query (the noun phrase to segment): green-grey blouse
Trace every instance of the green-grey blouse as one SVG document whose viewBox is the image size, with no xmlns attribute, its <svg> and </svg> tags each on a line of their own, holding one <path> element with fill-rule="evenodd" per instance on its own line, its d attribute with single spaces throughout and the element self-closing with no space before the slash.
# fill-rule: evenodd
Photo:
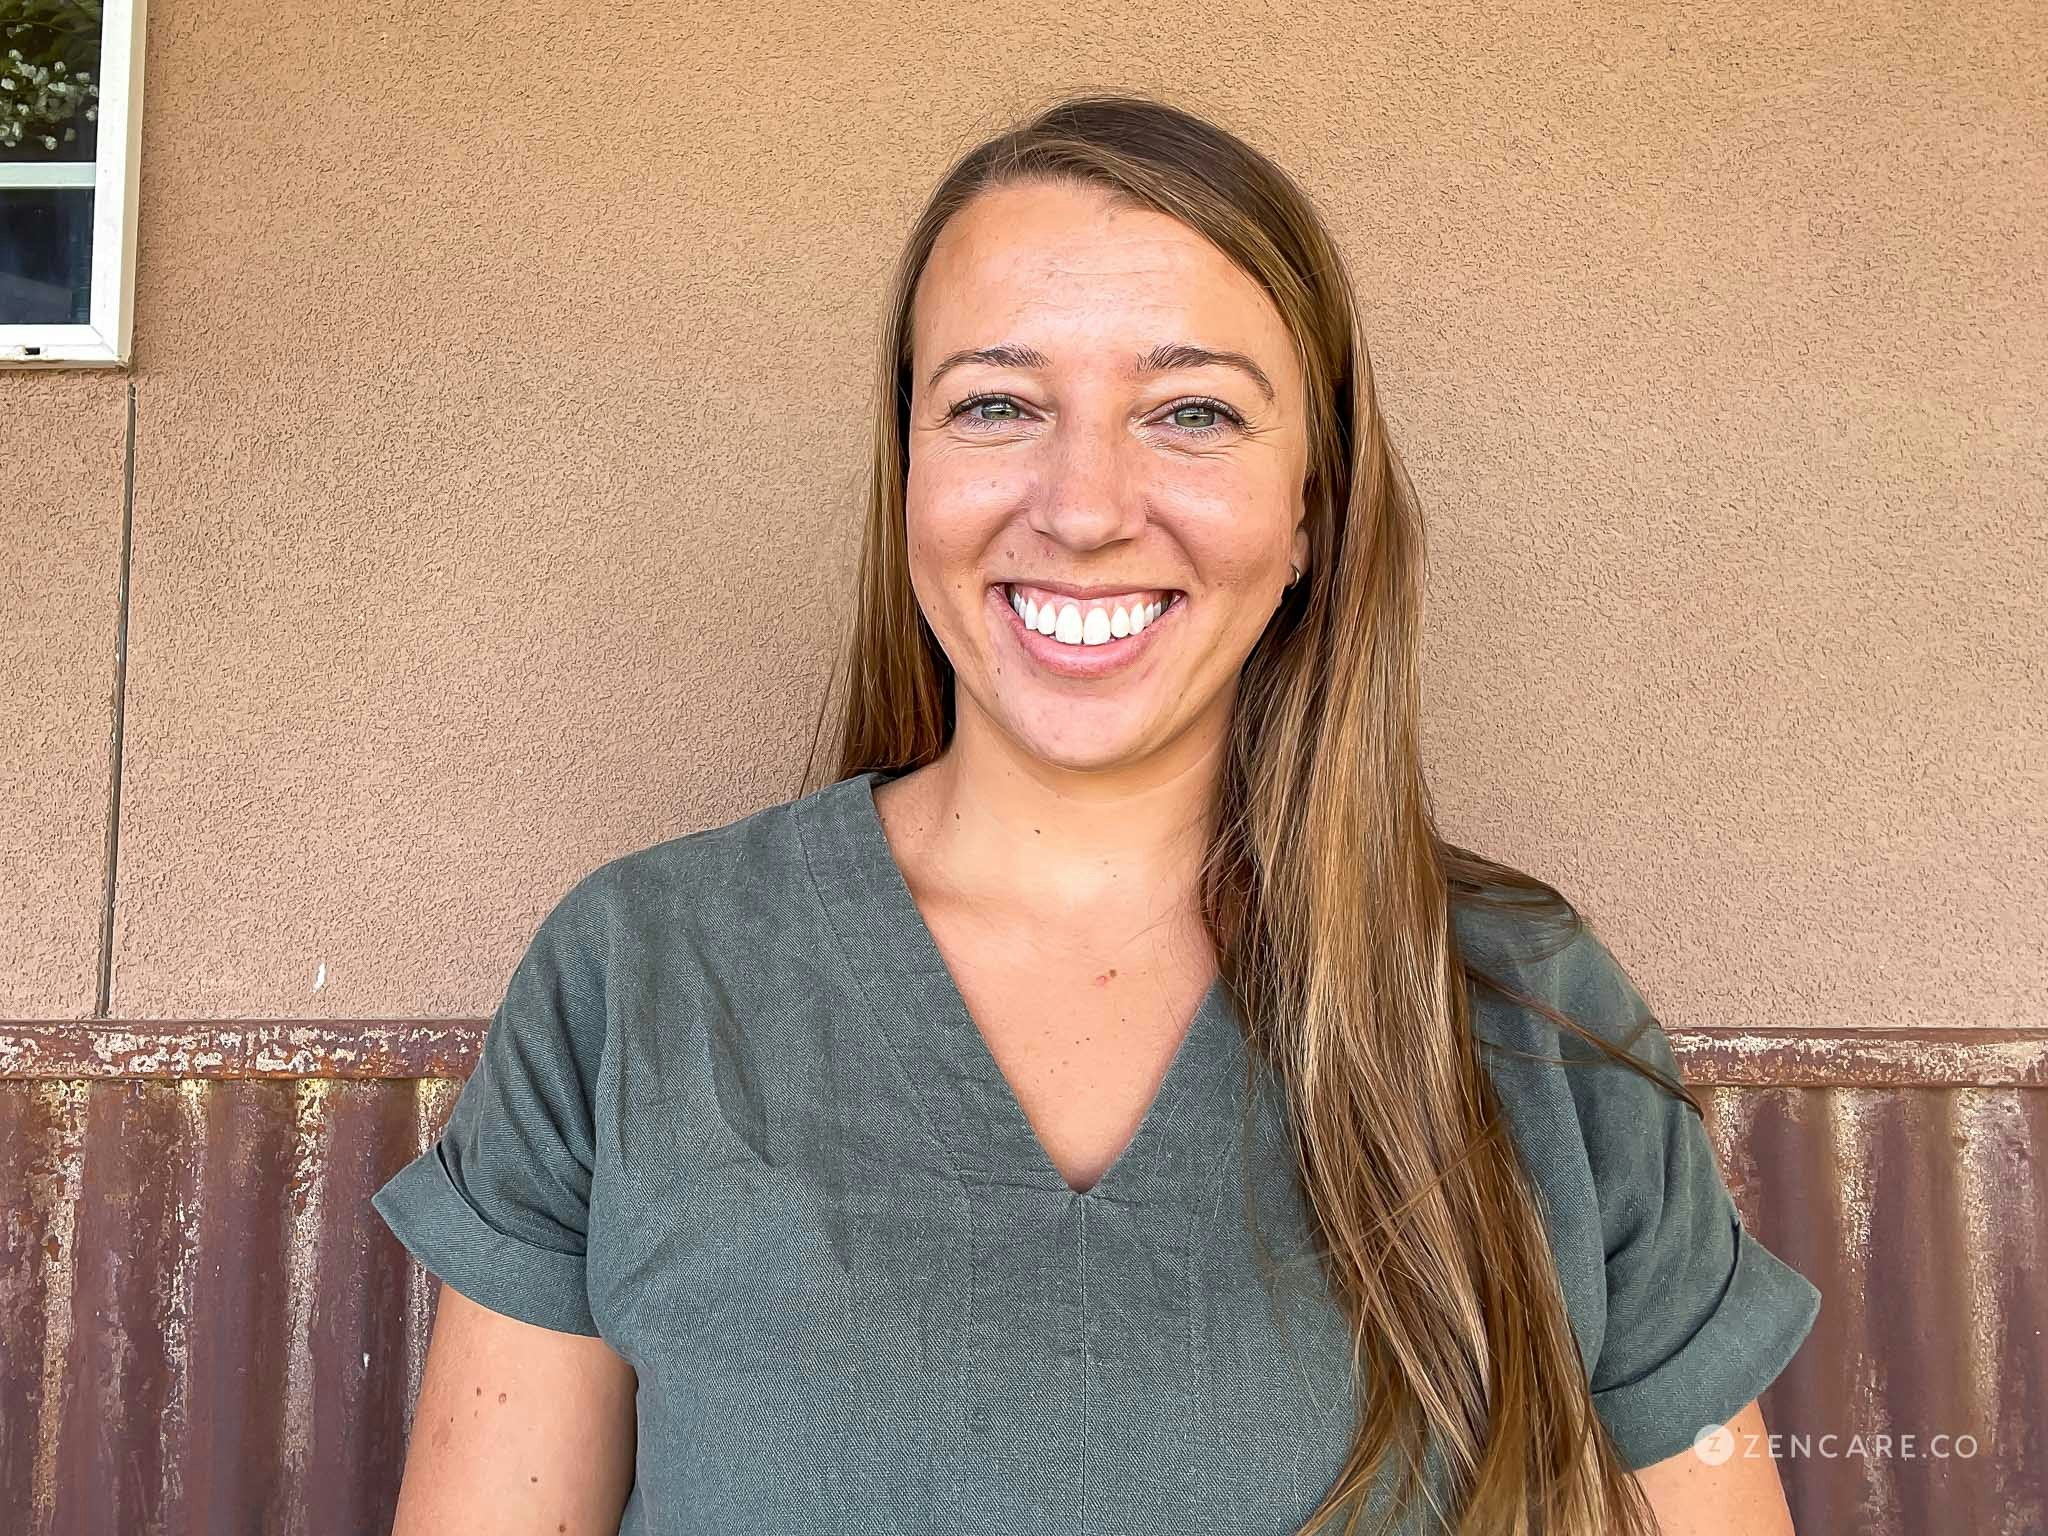
<svg viewBox="0 0 2048 1536">
<path fill-rule="evenodd" d="M 1221 980 L 1207 993 L 1135 1137 L 1091 1190 L 1075 1193 L 1053 1166 L 974 1024 L 896 865 L 875 807 L 873 770 L 737 821 L 618 857 L 582 878 L 545 918 L 518 966 L 440 1139 L 375 1192 L 373 1207 L 424 1267 L 482 1306 L 546 1328 L 600 1336 L 637 1371 L 637 1462 L 623 1536 L 717 1532 L 1226 1534 L 1293 1533 L 1335 1479 L 1354 1427 L 1349 1338 L 1315 1266 L 1296 1185 L 1286 1107 L 1268 1072 L 1242 1118 L 1246 1044 Z M 1681 1102 L 1533 1012 L 1477 988 L 1473 1027 L 1483 1042 L 1589 1064 L 1568 1067 L 1482 1050 L 1536 1189 L 1597 1409 L 1632 1468 L 1673 1455 L 1756 1396 L 1785 1366 L 1815 1321 L 1820 1293 L 1743 1227 L 1698 1120 Z M 1591 929 L 1550 959 L 1517 958 L 1498 915 L 1456 908 L 1467 958 L 1621 1041 L 1644 1003 Z M 1653 1024 L 1629 1048 L 1675 1074 L 1667 1041 Z M 1245 1226 L 1248 1194 L 1268 1269 Z"/>
</svg>

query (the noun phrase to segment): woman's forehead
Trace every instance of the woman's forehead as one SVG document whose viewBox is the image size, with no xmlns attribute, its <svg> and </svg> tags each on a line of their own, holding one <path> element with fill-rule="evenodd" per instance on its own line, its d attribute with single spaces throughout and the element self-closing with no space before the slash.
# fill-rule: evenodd
<svg viewBox="0 0 2048 1536">
<path fill-rule="evenodd" d="M 942 231 L 919 285 L 913 316 L 914 343 L 921 357 L 1008 344 L 1033 350 L 1039 366 L 1055 369 L 1113 360 L 1118 367 L 1155 348 L 1182 343 L 1258 356 L 1269 373 L 1285 364 L 1293 349 L 1284 322 L 1261 287 L 1204 237 L 1179 221 L 1149 209 L 1112 208 L 1100 188 L 1002 188 L 975 199 Z"/>
<path fill-rule="evenodd" d="M 1114 207 L 1101 189 L 1036 186 L 997 189 L 979 196 L 948 223 L 935 245 L 925 273 L 928 287 L 961 292 L 985 303 L 1016 294 L 1018 302 L 1063 290 L 1134 290 L 1154 302 L 1175 303 L 1181 294 L 1201 294 L 1212 288 L 1258 294 L 1257 285 L 1200 233 L 1176 219 L 1148 208 Z M 1161 277 L 1177 279 L 1173 289 L 1158 289 Z"/>
</svg>

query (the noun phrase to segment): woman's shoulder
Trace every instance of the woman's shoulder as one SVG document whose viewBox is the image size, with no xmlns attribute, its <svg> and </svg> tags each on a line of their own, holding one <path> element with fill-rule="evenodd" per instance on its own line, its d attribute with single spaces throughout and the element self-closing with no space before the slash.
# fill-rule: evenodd
<svg viewBox="0 0 2048 1536">
<path fill-rule="evenodd" d="M 1509 887 L 1455 895 L 1451 910 L 1452 927 L 1469 986 L 1473 1028 L 1480 1040 L 1520 1048 L 1559 1051 L 1571 1059 L 1598 1060 L 1607 1053 L 1559 1024 L 1531 1001 L 1563 1014 L 1608 1044 L 1639 1056 L 1642 1045 L 1661 1055 L 1661 1029 L 1641 992 L 1582 908 L 1555 887 Z"/>
<path fill-rule="evenodd" d="M 658 931 L 672 939 L 703 931 L 715 934 L 751 913 L 785 910 L 808 888 L 805 858 L 797 824 L 806 797 L 778 802 L 715 825 L 675 835 L 613 855 L 581 874 L 561 897 L 546 920 L 626 938 Z"/>
<path fill-rule="evenodd" d="M 1561 894 L 1521 891 L 1499 902 L 1467 902 L 1455 918 L 1482 1056 L 1542 1210 L 1573 1328 L 1588 1366 L 1593 1402 L 1628 1467 L 1638 1470 L 1684 1450 L 1701 1427 L 1723 1423 L 1775 1379 L 1811 1329 L 1821 1303 L 1818 1288 L 1747 1232 L 1660 1020 L 1591 921 Z M 1562 1014 L 1593 1039 L 1555 1021 Z"/>
</svg>

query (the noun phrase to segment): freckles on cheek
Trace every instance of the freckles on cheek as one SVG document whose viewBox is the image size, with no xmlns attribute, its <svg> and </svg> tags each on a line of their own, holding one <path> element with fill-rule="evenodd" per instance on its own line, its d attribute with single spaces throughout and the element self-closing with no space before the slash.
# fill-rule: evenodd
<svg viewBox="0 0 2048 1536">
<path fill-rule="evenodd" d="M 1225 592 L 1253 592 L 1262 589 L 1267 578 L 1270 552 L 1263 544 L 1255 549 L 1240 547 L 1212 553 L 1209 563 L 1210 580 L 1207 584 L 1213 589 Z M 1286 572 L 1283 564 L 1280 577 L 1284 580 Z"/>
</svg>

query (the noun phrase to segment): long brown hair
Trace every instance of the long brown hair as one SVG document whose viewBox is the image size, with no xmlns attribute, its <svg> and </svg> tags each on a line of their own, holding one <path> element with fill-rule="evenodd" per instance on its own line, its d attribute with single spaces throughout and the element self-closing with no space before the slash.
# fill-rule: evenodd
<svg viewBox="0 0 2048 1536">
<path fill-rule="evenodd" d="M 1308 399 L 1307 567 L 1244 664 L 1202 877 L 1202 910 L 1252 1051 L 1285 1085 L 1300 1154 L 1300 1188 L 1331 1290 L 1353 1328 L 1360 1414 L 1351 1453 L 1303 1536 L 1354 1504 L 1343 1531 L 1355 1531 L 1383 1461 L 1399 1467 L 1387 1529 L 1432 1493 L 1425 1464 L 1439 1459 L 1451 1507 L 1437 1514 L 1456 1533 L 1650 1533 L 1655 1523 L 1595 1413 L 1538 1206 L 1473 1038 L 1470 988 L 1476 984 L 1536 1010 L 1700 1108 L 1683 1086 L 1464 959 L 1448 914 L 1453 901 L 1513 910 L 1569 940 L 1582 920 L 1566 897 L 1545 882 L 1447 842 L 1436 833 L 1417 735 L 1425 543 L 1417 501 L 1379 412 L 1356 302 L 1339 252 L 1307 197 L 1269 159 L 1224 130 L 1157 99 L 1102 93 L 1063 100 L 958 158 L 930 197 L 899 258 L 881 353 L 866 524 L 848 636 L 832 691 L 844 704 L 834 781 L 871 768 L 906 771 L 938 758 L 954 732 L 953 670 L 912 593 L 905 526 L 913 298 L 940 230 L 983 191 L 1043 180 L 1106 189 L 1121 204 L 1160 210 L 1202 234 L 1264 288 L 1294 337 Z"/>
</svg>

